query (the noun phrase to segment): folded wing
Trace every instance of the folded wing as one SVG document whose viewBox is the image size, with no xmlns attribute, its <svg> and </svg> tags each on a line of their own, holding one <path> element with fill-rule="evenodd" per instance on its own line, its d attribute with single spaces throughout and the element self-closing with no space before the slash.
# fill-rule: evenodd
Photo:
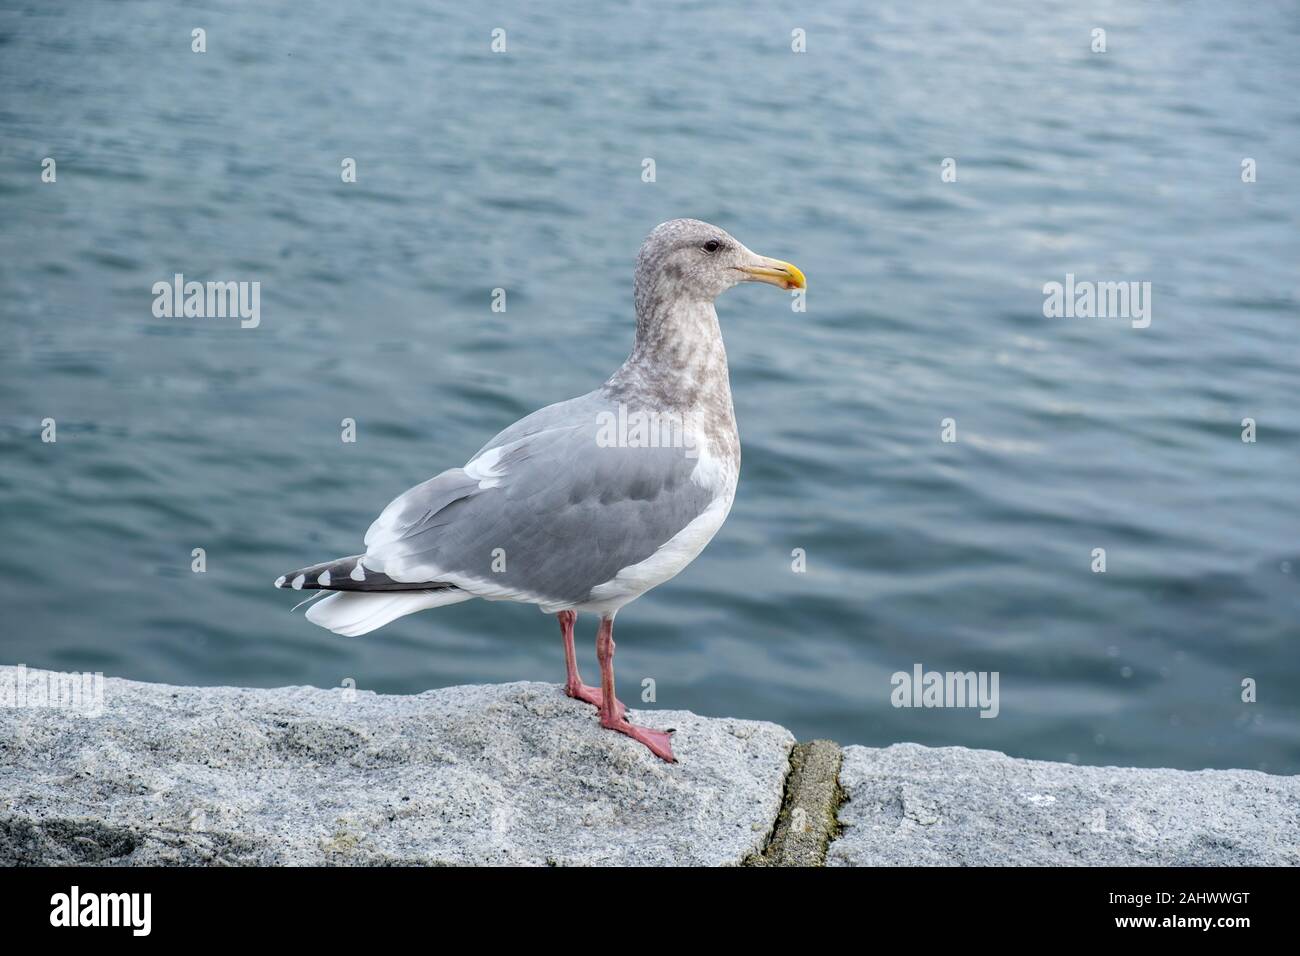
<svg viewBox="0 0 1300 956">
<path fill-rule="evenodd" d="M 699 463 L 690 447 L 632 447 L 608 440 L 607 417 L 618 411 L 594 394 L 536 412 L 496 437 L 463 468 L 450 469 L 397 497 L 376 520 L 365 537 L 364 567 L 397 582 L 450 584 L 479 597 L 528 601 L 549 608 L 583 603 L 594 588 L 651 556 L 714 503 L 718 493 L 693 478 Z"/>
</svg>

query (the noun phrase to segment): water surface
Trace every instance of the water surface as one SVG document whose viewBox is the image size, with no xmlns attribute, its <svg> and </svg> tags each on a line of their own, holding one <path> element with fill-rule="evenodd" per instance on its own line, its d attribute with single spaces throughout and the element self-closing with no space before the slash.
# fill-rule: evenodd
<svg viewBox="0 0 1300 956">
<path fill-rule="evenodd" d="M 806 314 L 768 287 L 738 288 L 719 301 L 745 455 L 731 519 L 694 566 L 619 615 L 619 675 L 630 699 L 652 677 L 659 707 L 779 721 L 800 736 L 876 745 L 905 739 L 1091 763 L 1300 771 L 1300 543 L 1297 310 L 1300 21 L 1292 4 L 1042 3 L 749 4 L 745 17 L 705 3 L 432 5 L 418 2 L 183 5 L 133 0 L 109 4 L 8 3 L 0 14 L 0 492 L 4 662 L 188 684 L 357 686 L 397 694 L 459 683 L 562 678 L 557 626 L 529 607 L 473 602 L 407 618 L 359 640 L 311 627 L 269 583 L 290 567 L 356 551 L 367 524 L 397 492 L 469 456 L 489 435 L 536 407 L 590 390 L 624 359 L 632 338 L 631 267 L 640 238 L 659 220 L 689 215 L 722 224 L 755 250 L 797 262 L 810 278 Z M 153 317 L 151 286 L 174 275 L 261 282 L 261 326 Z M 889 675 L 914 666 L 1000 673 L 1000 714 L 892 708 Z M 1065 277 L 1152 283 L 1153 322 L 1044 318 L 1042 286 Z M 594 621 L 581 622 L 583 662 L 592 678 Z M 190 52 L 190 30 L 206 28 L 208 53 Z M 494 27 L 507 29 L 507 54 L 489 52 Z M 357 420 L 358 442 L 340 442 L 342 418 Z M 357 160 L 358 182 L 341 183 L 342 158 Z M 1258 421 L 1258 442 L 1240 441 L 1242 418 Z M 807 31 L 807 53 L 790 52 L 791 29 Z M 1242 679 L 1258 680 L 1258 702 L 1241 702 Z M 39 181 L 45 156 L 57 159 L 57 182 Z M 1107 29 L 1107 53 L 1090 51 L 1094 27 Z M 57 443 L 39 441 L 45 417 L 57 420 Z M 958 442 L 940 442 L 942 419 L 956 420 Z M 496 287 L 508 289 L 508 312 L 489 309 Z M 1106 548 L 1107 573 L 1091 572 L 1093 548 Z M 1240 181 L 1244 157 L 1257 161 L 1258 182 Z M 209 570 L 191 573 L 191 549 L 202 547 Z M 940 181 L 946 157 L 957 160 L 957 182 Z"/>
</svg>

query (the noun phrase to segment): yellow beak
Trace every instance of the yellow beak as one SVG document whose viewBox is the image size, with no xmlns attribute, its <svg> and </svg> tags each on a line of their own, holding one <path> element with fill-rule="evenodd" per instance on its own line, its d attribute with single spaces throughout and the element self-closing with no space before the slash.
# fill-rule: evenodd
<svg viewBox="0 0 1300 956">
<path fill-rule="evenodd" d="M 799 268 L 788 262 L 757 256 L 753 264 L 739 267 L 749 277 L 744 281 L 757 281 L 772 284 L 786 290 L 806 288 L 805 276 Z"/>
</svg>

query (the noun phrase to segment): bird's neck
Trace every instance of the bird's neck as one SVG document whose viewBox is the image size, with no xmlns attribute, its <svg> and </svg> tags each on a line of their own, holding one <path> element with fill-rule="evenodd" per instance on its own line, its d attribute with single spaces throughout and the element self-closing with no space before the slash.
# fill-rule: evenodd
<svg viewBox="0 0 1300 956">
<path fill-rule="evenodd" d="M 706 410 L 730 418 L 732 414 L 727 358 L 715 309 L 711 301 L 678 299 L 670 304 L 653 300 L 644 303 L 638 296 L 638 315 L 636 335 L 632 352 L 624 364 L 607 383 L 607 387 L 619 400 L 638 400 L 665 407 L 688 409 L 707 406 Z"/>
</svg>

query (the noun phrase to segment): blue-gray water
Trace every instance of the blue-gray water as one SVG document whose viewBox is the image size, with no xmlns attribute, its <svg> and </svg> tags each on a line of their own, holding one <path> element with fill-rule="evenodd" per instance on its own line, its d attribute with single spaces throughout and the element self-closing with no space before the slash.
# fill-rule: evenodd
<svg viewBox="0 0 1300 956">
<path fill-rule="evenodd" d="M 627 700 L 652 676 L 659 706 L 779 721 L 804 738 L 967 745 L 1078 762 L 1300 771 L 1300 393 L 1296 279 L 1300 255 L 1300 18 L 1293 3 L 870 3 L 707 5 L 334 3 L 5 3 L 0 14 L 0 456 L 2 661 L 187 684 L 356 686 L 394 693 L 465 682 L 562 679 L 558 627 L 531 607 L 474 602 L 407 618 L 359 640 L 311 627 L 270 582 L 285 569 L 356 551 L 367 524 L 397 492 L 467 458 L 492 433 L 538 406 L 590 390 L 623 360 L 631 341 L 630 269 L 640 239 L 657 221 L 687 215 L 719 223 L 756 251 L 797 262 L 810 279 L 806 314 L 771 287 L 741 287 L 719 301 L 745 455 L 738 497 L 725 528 L 691 568 L 619 615 L 619 674 Z M 178 272 L 192 279 L 261 281 L 261 324 L 153 317 L 151 285 Z M 925 668 L 999 672 L 1001 714 L 892 708 L 890 674 Z M 1043 317 L 1043 286 L 1065 278 L 1152 282 L 1152 321 Z M 579 645 L 591 679 L 593 620 L 584 620 Z M 208 53 L 191 53 L 192 28 L 206 28 Z M 343 417 L 359 423 L 356 444 L 339 441 Z M 191 573 L 191 549 L 206 548 L 208 571 Z M 490 311 L 493 288 L 508 290 L 508 312 Z M 493 28 L 507 30 L 507 53 L 489 51 Z M 342 158 L 356 159 L 358 182 L 341 182 Z M 1258 421 L 1258 442 L 1240 440 L 1244 417 Z M 1093 548 L 1106 548 L 1107 573 L 1091 572 Z M 1093 28 L 1107 30 L 1107 53 L 1091 52 Z M 790 51 L 792 29 L 807 31 L 807 53 Z M 41 442 L 42 419 L 56 419 L 57 443 Z M 940 442 L 940 420 L 952 417 L 958 441 Z M 1242 702 L 1242 679 L 1258 681 L 1257 702 Z M 56 159 L 57 181 L 41 183 L 43 158 Z M 1242 159 L 1256 160 L 1257 183 L 1242 182 Z M 791 571 L 792 550 L 806 550 L 807 573 Z M 655 159 L 657 182 L 641 181 L 644 157 Z M 957 182 L 939 176 L 946 157 L 957 160 Z"/>
</svg>

